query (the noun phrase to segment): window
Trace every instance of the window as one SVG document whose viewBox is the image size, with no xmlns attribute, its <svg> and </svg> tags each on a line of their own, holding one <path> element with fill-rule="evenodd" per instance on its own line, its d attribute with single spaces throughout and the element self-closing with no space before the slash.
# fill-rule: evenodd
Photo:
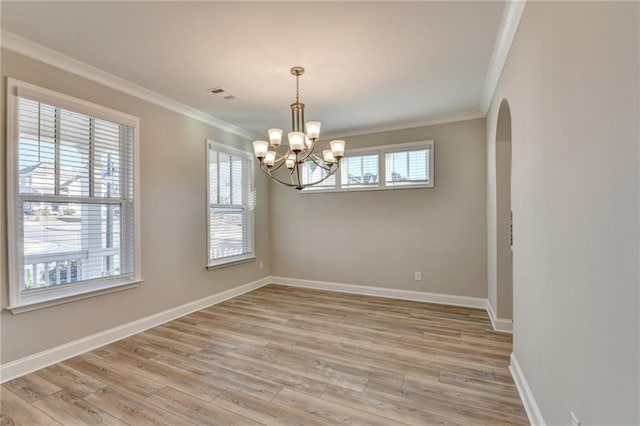
<svg viewBox="0 0 640 426">
<path fill-rule="evenodd" d="M 340 167 L 342 176 L 341 183 L 341 188 L 358 188 L 377 187 L 379 183 L 379 164 L 379 153 L 373 153 L 375 154 L 356 155 L 344 157 L 341 161 Z"/>
<path fill-rule="evenodd" d="M 433 169 L 433 153 L 434 141 L 423 141 L 402 144 L 380 146 L 369 148 L 349 150 L 341 161 L 339 171 L 320 184 L 303 190 L 302 192 L 351 191 L 414 188 L 434 188 Z M 312 173 L 311 166 L 306 166 L 302 176 L 309 181 Z"/>
<path fill-rule="evenodd" d="M 253 247 L 253 210 L 255 202 L 255 195 L 253 181 L 253 156 L 249 153 L 207 140 L 208 206 L 208 267 L 213 268 L 254 258 Z"/>
<path fill-rule="evenodd" d="M 430 163 L 429 165 L 430 150 L 426 148 L 390 152 L 385 152 L 385 186 L 428 185 L 430 182 Z"/>
<path fill-rule="evenodd" d="M 310 182 L 314 182 L 323 179 L 325 179 L 319 183 L 307 188 L 310 190 L 314 190 L 331 189 L 335 187 L 336 183 L 336 179 L 335 175 L 327 176 L 328 172 L 311 161 L 308 161 L 303 164 L 302 173 L 302 183 L 307 184 Z"/>
<path fill-rule="evenodd" d="M 137 232 L 136 150 L 139 120 L 131 116 L 25 83 L 10 79 L 8 83 L 8 179 L 10 218 L 10 309 L 18 311 L 27 306 L 49 306 L 52 301 L 134 284 L 140 281 L 139 254 Z"/>
</svg>

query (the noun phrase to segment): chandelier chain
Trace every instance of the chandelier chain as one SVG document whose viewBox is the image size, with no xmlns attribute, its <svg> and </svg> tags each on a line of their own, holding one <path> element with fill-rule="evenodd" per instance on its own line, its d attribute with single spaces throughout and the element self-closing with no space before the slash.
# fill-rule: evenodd
<svg viewBox="0 0 640 426">
<path fill-rule="evenodd" d="M 296 103 L 299 103 L 299 74 L 296 74 Z"/>
</svg>

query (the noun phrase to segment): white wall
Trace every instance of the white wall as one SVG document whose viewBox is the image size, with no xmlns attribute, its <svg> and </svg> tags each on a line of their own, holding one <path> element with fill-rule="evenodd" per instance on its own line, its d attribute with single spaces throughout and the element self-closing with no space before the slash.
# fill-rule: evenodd
<svg viewBox="0 0 640 426">
<path fill-rule="evenodd" d="M 547 424 L 569 424 L 569 410 L 573 410 L 582 424 L 636 424 L 640 423 L 639 318 L 639 151 L 638 143 L 639 3 L 589 2 L 529 2 L 487 118 L 489 274 L 490 294 L 495 283 L 495 238 L 495 130 L 499 104 L 505 97 L 511 106 L 513 167 L 512 198 L 514 217 L 514 350 Z"/>
<path fill-rule="evenodd" d="M 486 297 L 486 207 L 485 120 L 479 119 L 347 138 L 347 149 L 433 139 L 435 143 L 435 188 L 356 192 L 301 194 L 292 189 L 271 185 L 271 228 L 272 272 L 277 276 L 465 296 Z M 422 271 L 423 281 L 414 281 L 415 271 Z"/>
<path fill-rule="evenodd" d="M 1 345 L 0 360 L 2 364 L 159 312 L 253 281 L 270 274 L 270 258 L 268 234 L 268 181 L 256 169 L 257 207 L 255 219 L 256 229 L 256 261 L 212 271 L 206 271 L 206 173 L 205 138 L 249 150 L 251 144 L 246 140 L 165 109 L 81 78 L 7 50 L 2 50 L 2 77 L 12 77 L 140 117 L 141 121 L 141 245 L 143 282 L 139 288 L 113 293 L 17 315 L 13 315 L 4 309 L 0 315 Z M 0 300 L 4 308 L 7 298 L 6 213 L 5 206 L 6 195 L 5 178 L 6 132 L 3 126 L 0 156 L 0 200 L 0 233 L 2 244 L 0 251 Z M 0 116 L 5 117 L 3 96 Z M 258 262 L 263 260 L 265 268 L 259 271 Z"/>
</svg>

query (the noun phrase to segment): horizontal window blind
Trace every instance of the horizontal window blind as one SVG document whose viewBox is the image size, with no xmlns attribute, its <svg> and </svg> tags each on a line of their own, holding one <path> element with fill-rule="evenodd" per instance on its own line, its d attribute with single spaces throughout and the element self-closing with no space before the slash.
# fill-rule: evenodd
<svg viewBox="0 0 640 426">
<path fill-rule="evenodd" d="M 315 185 L 311 186 L 307 188 L 308 190 L 332 188 L 336 186 L 336 178 L 335 174 L 327 177 L 328 171 L 319 166 L 311 161 L 308 161 L 303 164 L 302 173 L 302 181 L 303 185 L 323 179 L 326 179 L 321 182 Z"/>
<path fill-rule="evenodd" d="M 17 195 L 18 256 L 21 290 L 26 293 L 57 286 L 78 284 L 89 281 L 134 275 L 135 244 L 133 162 L 134 128 L 55 106 L 19 95 L 17 101 Z"/>
<path fill-rule="evenodd" d="M 428 149 L 421 149 L 419 150 L 391 152 L 385 154 L 386 164 L 386 185 L 401 185 L 424 184 L 429 183 L 429 178 L 430 174 L 429 167 L 430 162 L 429 157 L 431 151 Z"/>
<path fill-rule="evenodd" d="M 379 181 L 378 154 L 347 156 L 342 159 L 340 166 L 342 170 L 341 183 L 342 188 L 354 188 L 372 186 L 377 186 Z"/>
<path fill-rule="evenodd" d="M 253 251 L 253 208 L 252 204 L 253 190 L 252 161 L 249 156 L 229 151 L 224 151 L 224 147 L 208 142 L 208 190 L 209 266 L 218 265 L 234 261 L 252 255 Z"/>
</svg>

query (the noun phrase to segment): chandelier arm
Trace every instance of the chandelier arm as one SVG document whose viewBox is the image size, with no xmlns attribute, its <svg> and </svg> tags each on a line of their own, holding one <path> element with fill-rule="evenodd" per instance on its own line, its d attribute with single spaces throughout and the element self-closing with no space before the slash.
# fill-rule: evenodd
<svg viewBox="0 0 640 426">
<path fill-rule="evenodd" d="M 277 161 L 276 160 L 276 164 L 279 160 L 279 164 L 273 166 L 270 170 L 272 171 L 276 171 L 280 168 L 286 163 L 286 159 L 287 158 L 283 157 Z"/>
<path fill-rule="evenodd" d="M 333 166 L 328 166 L 327 168 L 326 162 L 324 165 L 319 163 L 317 160 L 312 157 L 311 156 L 311 161 L 319 167 L 326 171 L 330 171 L 332 167 Z M 336 169 L 337 171 L 337 166 Z"/>
<path fill-rule="evenodd" d="M 298 186 L 294 183 L 288 183 L 279 179 L 268 172 L 265 172 L 273 181 L 281 185 L 288 187 L 296 187 Z"/>
<path fill-rule="evenodd" d="M 335 174 L 338 169 L 338 167 L 334 167 L 333 169 L 329 169 L 329 173 L 326 176 L 319 180 L 315 182 L 305 185 L 304 188 L 311 186 L 317 185 L 317 184 L 321 183 L 330 177 Z"/>
<path fill-rule="evenodd" d="M 297 163 L 295 167 L 297 181 L 298 183 L 298 187 L 301 188 L 302 188 L 302 184 L 301 183 L 302 181 L 300 171 L 300 163 Z"/>
<path fill-rule="evenodd" d="M 285 182 L 274 176 L 271 173 L 272 170 L 266 169 L 262 167 L 260 168 L 263 172 L 269 176 L 271 180 L 283 186 L 295 188 L 300 190 L 308 187 L 317 185 L 321 183 L 326 180 L 337 172 L 338 168 L 335 165 L 329 168 L 330 169 L 322 168 L 330 172 L 320 180 L 307 184 L 296 184 L 292 177 L 293 171 L 290 174 L 290 178 L 292 179 L 292 183 Z"/>
</svg>

